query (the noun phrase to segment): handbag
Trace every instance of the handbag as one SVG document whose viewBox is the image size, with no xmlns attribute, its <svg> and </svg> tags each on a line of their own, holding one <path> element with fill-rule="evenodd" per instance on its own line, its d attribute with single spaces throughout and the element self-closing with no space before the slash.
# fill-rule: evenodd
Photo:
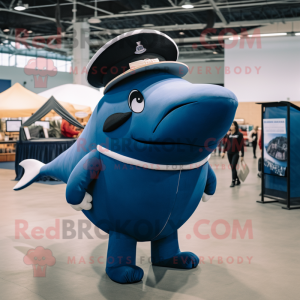
<svg viewBox="0 0 300 300">
<path fill-rule="evenodd" d="M 261 172 L 262 170 L 262 158 L 259 158 L 258 161 L 258 171 Z"/>
<path fill-rule="evenodd" d="M 249 173 L 249 168 L 245 162 L 246 161 L 241 161 L 239 165 L 238 174 L 238 178 L 243 182 L 245 181 Z"/>
</svg>

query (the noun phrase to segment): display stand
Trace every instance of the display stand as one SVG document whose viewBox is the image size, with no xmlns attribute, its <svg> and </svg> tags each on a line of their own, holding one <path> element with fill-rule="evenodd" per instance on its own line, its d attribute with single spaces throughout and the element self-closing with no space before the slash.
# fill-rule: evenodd
<svg viewBox="0 0 300 300">
<path fill-rule="evenodd" d="M 262 141 L 262 173 L 261 200 L 257 203 L 265 204 L 277 202 L 285 204 L 282 208 L 287 210 L 300 209 L 300 186 L 298 182 L 300 174 L 300 170 L 299 166 L 300 162 L 300 134 L 299 130 L 300 126 L 300 108 L 292 103 L 284 101 L 276 102 L 256 103 L 261 105 L 262 125 L 261 137 Z M 273 149 L 266 142 L 265 134 L 270 136 L 275 135 L 272 131 L 265 132 L 265 127 L 269 119 L 271 124 L 275 120 L 283 120 L 286 130 L 286 134 L 287 148 L 283 154 L 284 162 L 282 164 L 283 159 L 270 159 L 270 155 L 267 153 L 268 149 Z M 277 146 L 273 141 L 275 150 Z M 273 199 L 265 201 L 265 198 Z M 276 160 L 280 162 L 276 165 Z M 277 144 L 280 137 L 277 138 Z M 283 175 L 283 170 L 285 171 Z"/>
<path fill-rule="evenodd" d="M 16 180 L 20 180 L 23 177 L 24 169 L 18 164 L 22 161 L 26 159 L 33 159 L 38 160 L 46 164 L 52 161 L 76 142 L 76 139 L 72 138 L 49 138 L 33 139 L 27 140 L 26 134 L 24 128 L 31 125 L 40 120 L 47 114 L 52 110 L 53 110 L 64 119 L 75 126 L 80 128 L 84 128 L 53 96 L 48 101 L 21 126 L 20 131 L 20 139 L 17 143 L 16 150 L 15 169 L 16 173 Z M 27 135 L 29 138 L 31 137 Z"/>
<path fill-rule="evenodd" d="M 84 128 L 67 110 L 52 96 L 49 100 L 28 119 L 20 128 L 20 142 L 25 141 L 27 140 L 26 135 L 24 129 L 24 127 L 29 126 L 40 120 L 48 113 L 52 110 L 53 110 L 64 119 L 66 120 L 73 125 L 77 127 L 82 129 Z"/>
</svg>

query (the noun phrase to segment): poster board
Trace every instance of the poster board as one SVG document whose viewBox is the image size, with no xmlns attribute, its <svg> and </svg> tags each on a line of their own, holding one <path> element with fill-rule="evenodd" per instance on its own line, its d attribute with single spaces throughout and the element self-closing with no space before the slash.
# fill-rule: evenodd
<svg viewBox="0 0 300 300">
<path fill-rule="evenodd" d="M 300 175 L 299 163 L 300 159 L 300 134 L 299 130 L 300 126 L 300 108 L 292 103 L 287 101 L 278 101 L 280 102 L 256 103 L 261 105 L 262 125 L 262 160 L 263 164 L 261 180 L 261 200 L 256 202 L 264 204 L 278 202 L 284 204 L 283 209 L 291 210 L 292 209 L 300 209 L 300 186 L 298 182 Z M 265 197 L 272 200 L 265 201 Z"/>
<path fill-rule="evenodd" d="M 28 127 L 24 127 L 25 137 L 26 135 L 27 140 L 30 140 L 31 138 L 30 134 L 29 129 Z"/>
<path fill-rule="evenodd" d="M 22 121 L 20 120 L 6 120 L 6 132 L 19 132 L 20 128 L 22 125 Z"/>
<path fill-rule="evenodd" d="M 264 138 L 263 142 L 264 160 L 264 174 L 270 174 L 280 176 L 286 176 L 287 160 L 288 154 L 287 131 L 287 125 L 286 118 L 264 118 L 263 121 Z"/>
</svg>

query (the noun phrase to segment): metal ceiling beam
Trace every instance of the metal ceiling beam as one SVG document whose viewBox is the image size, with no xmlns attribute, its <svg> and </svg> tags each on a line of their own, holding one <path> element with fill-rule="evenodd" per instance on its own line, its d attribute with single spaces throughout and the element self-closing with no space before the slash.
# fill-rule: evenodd
<svg viewBox="0 0 300 300">
<path fill-rule="evenodd" d="M 225 26 L 226 25 L 230 22 L 227 22 L 227 21 L 223 15 L 219 8 L 214 1 L 215 0 L 208 0 L 211 5 L 218 16 Z"/>
<path fill-rule="evenodd" d="M 219 36 L 212 36 L 208 39 L 204 37 L 197 37 L 179 38 L 173 38 L 173 39 L 176 44 L 189 43 L 207 43 L 207 47 L 209 45 L 211 48 L 212 46 L 207 42 L 213 41 L 217 41 L 219 38 L 223 40 L 223 37 Z M 211 44 L 214 45 L 216 44 Z"/>
<path fill-rule="evenodd" d="M 199 11 L 203 11 L 207 10 L 211 8 L 211 6 L 207 6 L 205 7 L 201 7 L 197 8 L 197 7 L 189 9 L 180 8 L 176 9 L 172 7 L 167 9 L 157 10 L 156 9 L 152 10 L 150 9 L 146 11 L 143 11 L 128 13 L 112 14 L 108 16 L 99 16 L 99 19 L 121 18 L 128 17 L 146 15 L 158 14 L 179 13 L 195 12 Z M 249 3 L 229 4 L 231 3 L 219 5 L 218 6 L 219 9 L 226 8 L 239 8 L 265 5 L 263 6 L 278 4 L 287 4 L 287 2 L 285 1 L 273 1 L 267 2 L 263 1 L 265 2 L 258 2 L 260 3 L 253 2 Z M 300 3 L 300 1 L 297 1 L 293 2 L 289 2 L 289 4 L 295 3 Z"/>
<path fill-rule="evenodd" d="M 274 23 L 278 23 L 282 22 L 282 19 L 270 19 L 268 20 L 242 21 L 233 22 L 225 26 L 220 22 L 215 24 L 215 28 L 232 27 L 230 28 L 239 27 L 256 26 L 265 25 L 269 25 Z M 205 25 L 200 23 L 198 24 L 188 24 L 180 26 L 174 25 L 169 26 L 151 27 L 153 29 L 163 31 L 170 31 L 186 29 L 188 30 L 199 29 L 203 29 Z M 202 37 L 188 37 L 174 38 L 175 42 L 180 44 L 189 43 L 199 43 L 204 42 L 215 41 L 219 39 L 219 36 L 211 36 L 209 40 L 205 37 Z M 125 32 L 131 31 L 138 28 L 130 28 L 119 30 L 107 30 L 102 28 L 107 31 L 91 31 L 90 34 L 93 35 L 106 34 L 110 32 L 117 34 L 121 34 Z M 73 37 L 73 33 L 58 35 L 45 35 L 39 37 L 43 38 L 69 38 Z M 91 42 L 91 46 L 100 46 L 104 44 L 110 40 L 102 40 L 98 42 L 100 43 Z M 300 21 L 300 17 L 296 18 L 292 18 L 286 19 L 287 22 Z M 27 40 L 31 40 L 39 36 L 29 37 Z M 210 46 L 218 46 L 215 44 L 210 44 Z"/>
<path fill-rule="evenodd" d="M 278 19 L 272 19 L 258 20 L 240 21 L 232 22 L 229 24 L 225 25 L 221 22 L 215 23 L 214 28 L 228 28 L 243 27 L 262 26 L 269 25 L 275 23 L 279 23 L 284 22 L 282 18 Z M 147 29 L 151 29 L 165 32 L 169 31 L 192 30 L 200 30 L 204 28 L 206 24 L 199 23 L 194 24 L 188 24 L 178 25 L 178 24 L 163 26 L 157 26 L 147 27 Z M 104 29 L 104 31 L 91 31 L 90 34 L 97 34 L 101 33 L 105 34 L 109 33 L 120 34 L 130 31 L 140 29 L 142 28 L 125 28 L 123 29 Z M 286 22 L 300 21 L 300 17 L 290 18 L 285 19 L 285 23 Z"/>
<path fill-rule="evenodd" d="M 180 51 L 179 54 L 182 55 L 189 54 L 187 55 L 192 54 L 206 54 L 204 53 L 212 54 L 212 52 L 216 51 L 214 50 L 194 50 L 192 51 Z"/>
<path fill-rule="evenodd" d="M 67 50 L 58 49 L 54 47 L 52 47 L 46 44 L 37 42 L 30 41 L 26 39 L 22 38 L 18 38 L 14 36 L 6 35 L 0 33 L 0 37 L 17 43 L 18 42 L 23 44 L 26 43 L 31 46 L 34 47 L 38 47 L 48 51 L 55 52 L 65 55 L 66 55 L 67 51 Z"/>
<path fill-rule="evenodd" d="M 181 45 L 179 46 L 179 50 L 183 48 L 193 48 L 193 45 L 191 44 L 189 45 Z M 212 47 L 219 47 L 225 45 L 221 43 L 216 43 L 218 44 L 208 44 Z M 203 45 L 196 44 L 196 47 L 203 47 Z"/>
<path fill-rule="evenodd" d="M 10 4 L 9 9 L 13 9 L 12 8 L 14 4 L 15 0 L 12 0 Z"/>
<path fill-rule="evenodd" d="M 54 39 L 60 39 L 69 38 L 73 37 L 73 33 L 65 34 L 65 33 L 61 35 L 56 34 L 50 35 L 39 35 L 31 36 L 26 38 L 26 42 L 28 40 L 42 39 L 42 38 L 45 39 L 53 38 Z"/>
<path fill-rule="evenodd" d="M 23 15 L 35 18 L 43 19 L 48 20 L 54 22 L 56 22 L 56 19 L 54 18 L 52 18 L 44 16 L 39 15 L 31 14 L 21 11 L 12 10 L 8 9 L 0 8 L 0 12 L 2 11 L 12 13 Z M 69 23 L 67 24 L 72 24 L 72 22 L 67 21 L 63 21 L 63 20 L 60 22 Z"/>
<path fill-rule="evenodd" d="M 107 31 L 107 28 L 105 28 L 97 26 L 90 24 L 89 23 L 89 27 L 95 29 L 102 30 L 99 32 L 103 32 L 101 31 L 105 30 Z"/>
<path fill-rule="evenodd" d="M 213 42 L 225 39 L 229 38 L 232 36 L 228 36 L 214 35 L 216 36 L 211 36 L 208 38 L 203 36 L 195 37 L 177 38 L 173 38 L 173 39 L 176 44 L 193 43 L 201 43 L 207 47 L 210 47 L 214 45 L 208 44 L 209 42 Z M 105 40 L 103 41 L 99 41 L 98 43 L 94 43 L 90 46 L 102 46 L 107 42 L 110 40 Z"/>
<path fill-rule="evenodd" d="M 78 5 L 81 5 L 92 9 L 95 10 L 111 15 L 112 15 L 114 14 L 110 12 L 100 8 L 95 8 L 95 7 L 81 2 L 77 2 Z M 72 0 L 68 0 L 66 1 L 73 2 L 73 0 Z"/>
<path fill-rule="evenodd" d="M 6 4 L 4 4 L 1 0 L 0 3 L 4 6 L 2 7 L 7 8 Z"/>
<path fill-rule="evenodd" d="M 133 16 L 144 15 L 158 14 L 171 13 L 180 13 L 191 12 L 202 11 L 206 10 L 211 6 L 207 6 L 203 7 L 190 9 L 173 9 L 173 8 L 166 10 L 167 9 L 162 10 L 152 9 L 145 11 L 131 13 L 117 14 L 113 14 L 110 12 L 101 9 L 97 9 L 110 15 L 106 16 L 100 16 L 99 19 L 116 18 Z M 263 5 L 267 5 L 278 4 L 282 3 L 286 4 L 288 2 L 282 1 L 275 1 L 267 2 L 263 1 L 258 3 L 257 2 L 245 3 L 233 4 L 219 5 L 218 7 L 219 9 L 224 8 L 245 7 Z M 28 13 L 4 8 L 0 8 L 0 11 L 2 11 L 19 14 L 35 18 L 43 19 L 51 21 L 56 22 L 55 18 L 52 18 L 35 14 Z M 80 2 L 77 2 L 77 4 L 86 6 L 92 9 L 96 9 L 92 6 L 90 6 Z M 72 22 L 61 20 L 65 23 L 72 24 Z M 296 3 L 300 3 L 300 1 L 293 2 L 289 2 L 289 4 Z M 152 28 L 154 29 L 163 27 L 162 26 L 157 26 Z M 168 26 L 164 26 L 165 31 L 168 31 Z M 13 7 L 14 0 L 12 0 L 10 6 Z M 169 30 L 175 30 L 173 24 L 173 28 L 170 27 Z M 102 28 L 97 28 L 98 29 L 102 30 Z M 67 1 L 73 2 L 72 0 Z M 237 1 L 233 3 L 238 3 Z M 184 24 L 180 26 L 185 26 Z M 91 26 L 92 28 L 96 28 Z"/>
<path fill-rule="evenodd" d="M 56 4 L 48 4 L 46 5 L 40 5 L 34 6 L 30 6 L 26 9 L 31 9 L 42 8 L 51 7 L 55 7 L 58 5 Z M 60 3 L 60 6 L 71 5 L 73 4 L 71 3 Z"/>
<path fill-rule="evenodd" d="M 173 7 L 178 7 L 171 1 L 173 0 L 168 0 L 168 1 L 171 5 Z"/>
<path fill-rule="evenodd" d="M 76 0 L 71 0 L 73 3 L 73 10 L 72 8 L 73 16 L 72 23 L 76 23 L 76 15 L 77 9 L 76 4 Z"/>
<path fill-rule="evenodd" d="M 221 22 L 215 23 L 215 28 L 224 28 L 228 27 L 232 28 L 239 27 L 252 27 L 264 25 L 269 25 L 275 23 L 279 23 L 283 21 L 282 19 L 269 19 L 265 20 L 241 21 L 233 22 L 225 26 Z M 164 26 L 158 26 L 150 27 L 148 28 L 165 32 L 169 31 L 190 30 L 194 30 L 203 29 L 206 25 L 199 23 L 197 24 L 174 25 Z M 96 26 L 91 26 L 90 24 L 90 28 L 101 29 L 101 31 L 91 31 L 90 34 L 95 35 L 103 34 L 105 35 L 109 33 L 120 34 L 130 31 L 135 30 L 141 28 L 130 28 L 114 30 L 110 30 L 105 28 L 100 28 Z M 200 36 L 198 37 L 191 37 L 193 38 L 182 37 L 174 40 L 180 41 L 184 41 L 184 43 L 193 42 L 200 42 Z M 56 35 L 44 35 L 39 37 L 47 38 L 51 37 L 62 38 L 71 37 L 74 35 L 70 34 Z M 300 17 L 296 18 L 289 18 L 285 20 L 287 22 L 300 21 Z M 36 37 L 29 37 L 28 39 L 30 40 Z M 218 37 L 210 37 L 213 39 Z"/>
<path fill-rule="evenodd" d="M 165 7 L 151 8 L 146 10 L 148 11 L 152 11 L 167 10 L 171 10 L 175 8 L 172 5 L 171 7 L 167 6 L 169 7 Z M 211 5 L 206 3 L 204 4 L 199 4 L 193 3 L 195 9 L 196 8 L 205 7 L 208 9 L 212 8 L 211 7 Z M 243 3 L 257 3 L 257 0 L 243 0 Z M 132 13 L 139 12 L 145 12 L 145 10 L 143 9 L 139 9 L 137 10 L 131 10 Z M 240 1 L 232 1 L 234 2 L 230 2 L 230 5 L 236 4 L 240 4 L 242 2 Z M 182 9 L 181 6 L 174 6 L 178 9 Z M 127 11 L 120 11 L 121 14 L 129 12 Z M 281 0 L 277 0 L 279 1 Z M 294 0 L 296 1 L 298 0 Z M 281 2 L 283 2 L 282 0 Z"/>
<path fill-rule="evenodd" d="M 214 57 L 206 58 L 191 58 L 187 59 L 185 58 L 181 58 L 180 61 L 184 63 L 189 62 L 213 62 L 215 61 L 220 62 L 224 61 L 224 57 L 216 57 L 215 59 L 215 55 Z"/>
<path fill-rule="evenodd" d="M 92 9 L 95 10 L 108 14 L 112 14 L 112 13 L 97 7 L 91 6 L 81 2 L 77 2 L 78 5 L 81 5 Z M 56 4 L 48 4 L 44 5 L 30 6 L 29 5 L 28 9 L 43 8 L 50 7 L 54 7 L 58 5 Z M 70 2 L 71 3 L 60 3 L 60 6 L 71 5 L 73 4 L 73 1 L 71 0 L 66 0 Z"/>
</svg>

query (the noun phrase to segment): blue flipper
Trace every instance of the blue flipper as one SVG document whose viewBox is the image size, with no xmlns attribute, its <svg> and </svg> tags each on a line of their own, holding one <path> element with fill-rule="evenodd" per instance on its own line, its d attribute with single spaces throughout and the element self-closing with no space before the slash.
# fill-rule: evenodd
<svg viewBox="0 0 300 300">
<path fill-rule="evenodd" d="M 136 265 L 136 247 L 137 241 L 134 239 L 124 234 L 112 231 L 109 231 L 109 242 L 107 256 L 106 268 L 106 272 L 110 279 L 116 282 L 124 284 L 127 283 L 132 283 L 140 281 L 143 277 L 144 273 L 142 269 Z"/>
<path fill-rule="evenodd" d="M 100 154 L 97 150 L 93 150 L 82 158 L 73 170 L 67 182 L 66 195 L 67 202 L 72 205 L 77 205 L 81 203 L 84 198 L 86 194 L 87 189 L 89 185 L 93 180 L 98 178 L 99 173 L 101 170 L 102 164 L 100 158 Z"/>
<path fill-rule="evenodd" d="M 191 252 L 181 252 L 179 248 L 177 230 L 175 232 L 168 236 L 162 239 L 151 242 L 151 254 L 152 264 L 156 266 L 169 267 L 171 268 L 186 269 L 196 268 L 199 263 L 199 259 L 198 256 Z"/>
<path fill-rule="evenodd" d="M 215 192 L 216 190 L 217 181 L 216 176 L 210 165 L 208 163 L 208 167 L 207 180 L 203 196 L 202 195 L 202 200 L 203 202 L 207 202 Z"/>
</svg>

